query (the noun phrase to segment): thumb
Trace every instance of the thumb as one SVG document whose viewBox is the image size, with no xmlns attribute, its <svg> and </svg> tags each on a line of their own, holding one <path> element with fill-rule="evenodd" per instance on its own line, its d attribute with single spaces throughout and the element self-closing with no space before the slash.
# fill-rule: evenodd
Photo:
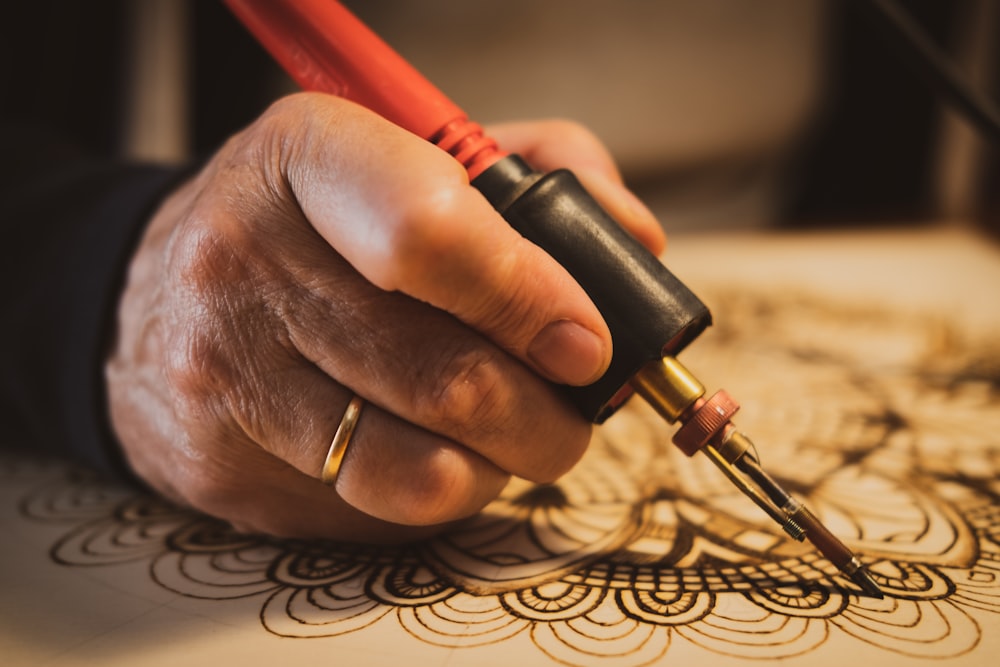
<svg viewBox="0 0 1000 667">
<path fill-rule="evenodd" d="M 282 160 L 292 192 L 312 226 L 369 281 L 385 290 L 397 290 L 448 312 L 554 381 L 570 384 L 587 384 L 601 377 L 611 359 L 611 338 L 602 317 L 581 287 L 554 259 L 515 232 L 468 182 L 467 174 L 453 158 L 434 146 L 348 101 L 321 95 L 299 95 L 275 111 L 307 141 L 294 141 L 294 160 Z"/>
</svg>

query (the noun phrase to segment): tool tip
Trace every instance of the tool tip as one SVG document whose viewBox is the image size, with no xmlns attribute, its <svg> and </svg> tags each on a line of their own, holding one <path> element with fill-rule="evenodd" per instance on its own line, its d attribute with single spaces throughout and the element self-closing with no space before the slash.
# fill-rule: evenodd
<svg viewBox="0 0 1000 667">
<path fill-rule="evenodd" d="M 861 588 L 864 592 L 873 597 L 880 599 L 884 599 L 884 594 L 866 569 L 863 566 L 855 571 L 850 575 L 851 580 Z"/>
</svg>

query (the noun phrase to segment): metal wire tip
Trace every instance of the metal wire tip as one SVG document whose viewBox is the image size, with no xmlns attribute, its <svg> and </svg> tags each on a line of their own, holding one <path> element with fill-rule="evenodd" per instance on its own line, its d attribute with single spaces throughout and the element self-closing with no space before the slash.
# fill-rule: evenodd
<svg viewBox="0 0 1000 667">
<path fill-rule="evenodd" d="M 740 407 L 723 389 L 706 400 L 704 386 L 674 358 L 669 356 L 643 366 L 631 380 L 632 387 L 642 396 L 671 424 L 681 421 L 681 426 L 673 436 L 673 441 L 688 457 L 702 451 L 718 467 L 735 486 L 766 513 L 795 540 L 808 540 L 841 572 L 870 596 L 882 599 L 884 594 L 857 557 L 799 501 L 794 498 L 761 467 L 754 444 L 749 438 L 735 428 L 730 419 Z"/>
<path fill-rule="evenodd" d="M 880 599 L 884 598 L 883 592 L 871 576 L 866 568 L 862 567 L 854 571 L 850 576 L 851 580 L 857 585 L 866 593 L 872 597 Z"/>
</svg>

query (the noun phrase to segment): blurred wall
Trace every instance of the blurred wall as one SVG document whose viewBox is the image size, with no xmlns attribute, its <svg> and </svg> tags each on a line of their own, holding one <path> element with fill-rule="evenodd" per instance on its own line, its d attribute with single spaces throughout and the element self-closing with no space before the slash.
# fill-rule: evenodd
<svg viewBox="0 0 1000 667">
<path fill-rule="evenodd" d="M 451 0 L 361 0 L 347 4 L 479 122 L 546 117 L 568 117 L 589 126 L 610 147 L 630 184 L 664 216 L 668 227 L 756 225 L 774 221 L 780 206 L 782 175 L 787 152 L 814 116 L 824 84 L 825 0 L 633 0 L 625 3 L 602 0 L 512 0 L 458 3 Z"/>
<path fill-rule="evenodd" d="M 857 11 L 864 3 L 838 0 L 469 0 L 347 0 L 348 4 L 480 121 L 561 115 L 587 124 L 610 146 L 631 186 L 658 212 L 669 230 L 757 225 L 867 225 L 961 217 L 991 220 L 1000 231 L 1000 152 L 969 132 L 962 119 L 942 107 L 928 86 L 885 48 L 885 38 Z M 4 118 L 46 124 L 89 151 L 171 161 L 204 156 L 293 86 L 222 4 L 214 0 L 39 0 L 12 4 L 0 28 L 0 82 L 6 92 L 0 102 Z M 996 63 L 1000 18 L 996 0 L 899 0 L 987 94 L 1000 90 L 1000 66 Z"/>
</svg>

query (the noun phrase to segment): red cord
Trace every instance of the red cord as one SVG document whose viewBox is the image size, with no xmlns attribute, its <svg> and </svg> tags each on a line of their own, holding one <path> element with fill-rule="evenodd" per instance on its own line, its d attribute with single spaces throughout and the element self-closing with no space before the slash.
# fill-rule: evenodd
<svg viewBox="0 0 1000 667">
<path fill-rule="evenodd" d="M 224 0 L 230 9 L 276 60 L 303 89 L 334 94 L 358 103 L 447 151 L 466 167 L 472 179 L 505 155 L 464 112 L 340 3 L 333 0 Z"/>
</svg>

